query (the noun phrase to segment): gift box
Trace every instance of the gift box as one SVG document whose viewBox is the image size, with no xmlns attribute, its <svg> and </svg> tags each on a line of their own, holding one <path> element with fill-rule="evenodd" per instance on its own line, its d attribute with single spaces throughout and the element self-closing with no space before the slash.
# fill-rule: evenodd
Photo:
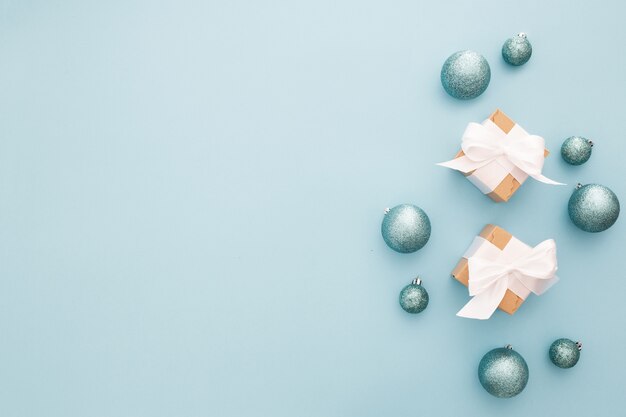
<svg viewBox="0 0 626 417">
<path fill-rule="evenodd" d="M 454 278 L 469 288 L 470 295 L 474 297 L 456 315 L 463 317 L 479 319 L 488 319 L 494 311 L 498 308 L 511 315 L 516 312 L 530 293 L 541 295 L 558 281 L 557 272 L 556 245 L 553 239 L 546 240 L 533 248 L 524 243 L 502 228 L 489 224 L 476 237 L 452 272 Z"/>
<path fill-rule="evenodd" d="M 506 115 L 505 113 L 498 109 L 489 116 L 482 124 L 470 123 L 463 134 L 462 143 L 462 149 L 453 160 L 438 164 L 450 168 L 461 171 L 477 188 L 496 202 L 505 202 L 509 200 L 526 180 L 530 176 L 544 183 L 555 185 L 564 185 L 547 178 L 541 174 L 545 158 L 549 153 L 545 147 L 545 142 L 542 137 L 530 134 Z"/>
</svg>

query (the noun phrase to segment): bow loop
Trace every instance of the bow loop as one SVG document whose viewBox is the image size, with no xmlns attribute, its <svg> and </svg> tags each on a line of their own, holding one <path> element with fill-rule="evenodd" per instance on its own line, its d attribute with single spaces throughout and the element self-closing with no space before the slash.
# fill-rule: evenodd
<svg viewBox="0 0 626 417">
<path fill-rule="evenodd" d="M 534 135 L 530 135 L 521 140 L 517 139 L 509 140 L 506 155 L 510 161 L 529 175 L 534 177 L 540 175 L 545 162 L 544 151 L 545 153 L 545 141 L 542 137 Z"/>
<path fill-rule="evenodd" d="M 494 284 L 495 282 L 504 278 L 514 270 L 511 266 L 497 263 L 494 263 L 479 257 L 472 257 L 468 259 L 468 268 L 472 275 L 472 279 L 469 280 L 468 285 L 469 294 L 472 296 L 479 294 Z"/>
<path fill-rule="evenodd" d="M 475 162 L 482 162 L 494 159 L 494 158 L 503 154 L 505 141 L 500 140 L 500 136 L 494 132 L 477 123 L 470 123 L 463 134 L 461 147 L 465 155 L 471 160 Z"/>
<path fill-rule="evenodd" d="M 553 277 L 557 270 L 556 247 L 554 240 L 550 239 L 542 242 L 534 248 L 530 254 L 513 262 L 513 269 L 519 272 L 524 277 L 539 279 L 544 279 Z"/>
</svg>

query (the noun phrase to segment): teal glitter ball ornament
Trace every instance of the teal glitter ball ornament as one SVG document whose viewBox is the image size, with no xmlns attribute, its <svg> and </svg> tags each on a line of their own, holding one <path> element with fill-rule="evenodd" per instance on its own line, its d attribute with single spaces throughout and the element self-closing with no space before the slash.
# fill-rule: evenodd
<svg viewBox="0 0 626 417">
<path fill-rule="evenodd" d="M 561 338 L 554 341 L 549 348 L 549 355 L 551 362 L 560 368 L 568 369 L 576 365 L 580 358 L 580 352 L 582 349 L 582 343 L 573 341 L 566 338 Z"/>
<path fill-rule="evenodd" d="M 420 208 L 414 205 L 408 204 L 402 204 L 389 209 L 385 209 L 385 215 L 381 227 L 381 232 L 384 240 L 389 247 L 394 250 L 401 253 L 411 253 L 420 249 L 428 242 L 431 232 L 431 226 L 430 221 L 426 213 Z"/>
<path fill-rule="evenodd" d="M 590 157 L 592 152 L 593 142 L 585 138 L 578 136 L 571 136 L 564 141 L 561 148 L 561 153 L 562 157 L 568 164 L 575 165 L 580 165 L 586 162 Z"/>
<path fill-rule="evenodd" d="M 509 64 L 515 66 L 520 66 L 526 63 L 531 58 L 532 52 L 532 44 L 529 42 L 525 33 L 521 32 L 517 36 L 507 39 L 503 45 L 502 52 L 503 59 Z"/>
<path fill-rule="evenodd" d="M 479 364 L 478 371 L 478 376 L 481 384 L 487 392 L 494 396 L 501 398 L 509 398 L 517 395 L 523 391 L 527 384 L 529 377 L 529 370 L 525 360 L 520 354 L 514 351 L 510 345 L 505 346 L 507 347 L 493 349 L 484 355 Z"/>
<path fill-rule="evenodd" d="M 486 90 L 489 84 L 491 75 L 490 67 L 486 59 L 480 54 L 474 51 L 468 50 L 463 50 L 453 54 L 445 61 L 441 70 L 441 82 L 446 92 L 453 97 L 464 100 L 476 98 Z"/>
<path fill-rule="evenodd" d="M 568 212 L 571 219 L 576 226 L 584 231 L 594 233 L 603 231 L 609 228 L 617 221 L 620 210 L 619 200 L 612 190 L 602 185 L 596 184 L 588 184 L 586 185 L 578 184 L 568 203 Z"/>
<path fill-rule="evenodd" d="M 407 312 L 413 314 L 421 313 L 428 306 L 429 300 L 429 295 L 425 288 L 421 285 L 422 283 L 421 278 L 417 278 L 412 281 L 412 283 L 404 287 L 400 292 L 399 299 L 400 306 Z"/>
</svg>

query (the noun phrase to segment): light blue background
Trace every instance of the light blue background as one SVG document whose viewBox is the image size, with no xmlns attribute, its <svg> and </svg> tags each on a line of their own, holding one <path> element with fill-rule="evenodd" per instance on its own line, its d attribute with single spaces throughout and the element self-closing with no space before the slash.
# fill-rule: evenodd
<svg viewBox="0 0 626 417">
<path fill-rule="evenodd" d="M 626 202 L 624 121 L 626 10 L 621 2 L 544 1 L 398 2 L 350 1 L 264 2 L 242 1 L 3 1 L 0 13 L 0 416 L 479 416 L 612 416 L 621 413 L 626 392 L 624 218 L 604 234 L 587 234 L 573 227 L 565 207 L 576 181 L 605 183 Z M 498 223 L 531 245 L 553 236 L 558 245 L 561 282 L 544 296 L 529 298 L 515 317 L 498 312 L 486 323 L 454 317 L 468 299 L 466 290 L 448 275 L 476 233 L 488 222 Z M 544 136 L 552 153 L 543 173 L 570 185 L 555 188 L 529 180 L 509 204 L 494 204 L 459 174 L 433 165 L 456 154 L 465 124 L 483 119 L 499 106 L 531 132 Z M 481 388 L 475 372 L 484 352 L 507 343 L 513 344 L 530 365 L 530 381 L 524 393 L 510 400 L 494 399 Z M 428 212 L 434 230 L 425 249 L 407 256 L 390 251 L 379 235 L 384 207 L 406 202 L 416 203 Z M 484 54 L 492 66 L 492 82 L 484 95 L 466 103 L 445 95 L 439 81 L 440 66 L 449 54 L 469 47 Z M 428 309 L 418 317 L 406 314 L 397 306 L 397 293 L 418 273 L 432 297 Z M 584 341 L 581 363 L 569 371 L 550 365 L 546 349 L 559 336 Z M 563 139 L 576 133 L 596 140 L 592 159 L 582 167 L 567 166 L 557 153 Z M 499 55 L 503 41 L 524 30 L 535 47 L 531 61 L 520 69 L 506 66 Z"/>
</svg>

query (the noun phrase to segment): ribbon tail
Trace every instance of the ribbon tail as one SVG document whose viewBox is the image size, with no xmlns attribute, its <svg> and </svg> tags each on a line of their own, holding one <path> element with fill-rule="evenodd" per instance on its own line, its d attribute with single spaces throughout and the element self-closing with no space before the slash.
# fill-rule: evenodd
<svg viewBox="0 0 626 417">
<path fill-rule="evenodd" d="M 452 160 L 435 164 L 441 166 L 463 172 L 463 173 L 467 173 L 471 172 L 488 164 L 491 160 L 481 161 L 473 161 L 466 156 L 462 156 Z"/>
<path fill-rule="evenodd" d="M 539 174 L 531 174 L 530 176 L 536 180 L 546 184 L 553 185 L 566 185 L 566 184 L 558 182 L 555 181 L 548 178 L 543 175 Z"/>
<path fill-rule="evenodd" d="M 484 320 L 489 319 L 504 297 L 507 289 L 507 278 L 499 279 L 496 284 L 472 298 L 456 315 L 460 317 Z"/>
<path fill-rule="evenodd" d="M 547 279 L 539 279 L 535 278 L 523 277 L 518 279 L 526 288 L 532 292 L 537 295 L 541 295 L 544 293 L 560 280 L 556 275 L 551 278 Z"/>
</svg>

